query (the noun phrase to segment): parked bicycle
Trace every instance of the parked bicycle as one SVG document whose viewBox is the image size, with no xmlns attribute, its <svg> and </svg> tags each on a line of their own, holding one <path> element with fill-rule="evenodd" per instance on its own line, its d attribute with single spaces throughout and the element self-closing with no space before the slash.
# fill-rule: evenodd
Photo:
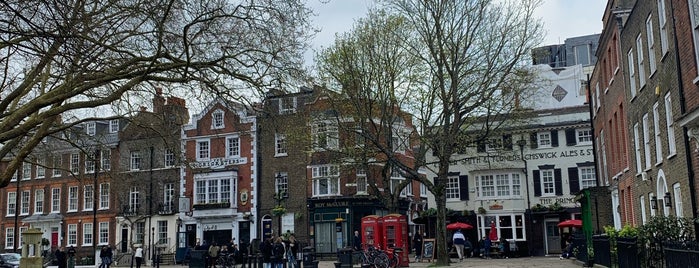
<svg viewBox="0 0 699 268">
<path fill-rule="evenodd" d="M 392 249 L 391 247 L 391 252 L 386 252 L 387 255 L 390 256 L 389 259 L 389 267 L 396 268 L 394 267 L 398 267 L 402 264 L 401 263 L 400 253 L 402 253 L 402 249 L 393 247 Z"/>
<path fill-rule="evenodd" d="M 388 256 L 385 252 L 378 249 L 372 245 L 367 245 L 366 250 L 362 251 L 360 258 L 362 267 L 384 268 L 388 268 L 390 261 Z"/>
<path fill-rule="evenodd" d="M 225 255 L 218 256 L 220 257 L 216 260 L 216 267 L 219 268 L 235 268 L 236 263 L 234 254 L 225 254 Z"/>
</svg>

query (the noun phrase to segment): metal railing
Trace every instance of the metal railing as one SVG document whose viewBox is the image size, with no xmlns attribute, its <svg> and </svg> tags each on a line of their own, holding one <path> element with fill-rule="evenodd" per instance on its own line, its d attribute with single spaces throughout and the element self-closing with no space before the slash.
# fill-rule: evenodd
<svg viewBox="0 0 699 268">
<path fill-rule="evenodd" d="M 620 268 L 625 268 L 627 267 L 632 268 L 641 267 L 642 259 L 642 252 L 639 252 L 636 238 L 625 238 L 619 237 L 616 241 L 617 250 L 618 262 Z"/>
<path fill-rule="evenodd" d="M 594 262 L 607 267 L 611 267 L 612 263 L 611 248 L 610 240 L 608 236 L 604 235 L 595 235 L 592 240 L 593 242 L 593 246 L 595 254 L 594 257 Z"/>
<path fill-rule="evenodd" d="M 666 267 L 696 267 L 699 263 L 699 242 L 695 241 L 681 242 L 675 241 L 670 242 L 663 242 L 664 249 L 664 253 L 665 263 Z"/>
</svg>

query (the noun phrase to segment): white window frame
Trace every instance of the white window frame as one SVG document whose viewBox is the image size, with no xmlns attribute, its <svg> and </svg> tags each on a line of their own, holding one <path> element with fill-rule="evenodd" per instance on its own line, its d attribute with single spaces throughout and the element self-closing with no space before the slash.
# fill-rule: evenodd
<svg viewBox="0 0 699 268">
<path fill-rule="evenodd" d="M 7 205 L 6 216 L 15 216 L 15 215 L 17 212 L 17 199 L 16 201 L 17 192 L 8 192 L 7 199 Z"/>
<path fill-rule="evenodd" d="M 650 14 L 647 19 L 646 22 L 646 32 L 648 52 L 648 58 L 650 73 L 649 72 L 649 77 L 653 76 L 657 69 L 655 54 L 653 27 L 652 18 L 652 14 Z"/>
<path fill-rule="evenodd" d="M 197 140 L 196 141 L 196 160 L 199 161 L 206 161 L 210 159 L 210 143 L 211 145 L 210 139 L 199 139 Z"/>
<path fill-rule="evenodd" d="M 83 190 L 83 195 L 84 199 L 83 206 L 83 211 L 92 211 L 94 208 L 94 186 L 92 185 L 84 185 Z"/>
<path fill-rule="evenodd" d="M 283 115 L 286 114 L 292 114 L 296 112 L 297 106 L 297 98 L 295 97 L 292 97 L 288 98 L 279 98 L 279 114 Z"/>
<path fill-rule="evenodd" d="M 668 143 L 668 158 L 669 158 L 677 154 L 676 147 L 675 132 L 674 127 L 675 123 L 674 122 L 671 98 L 670 91 L 665 96 L 664 100 L 665 102 L 666 126 L 666 132 Z"/>
<path fill-rule="evenodd" d="M 662 164 L 663 158 L 662 143 L 662 139 L 660 129 L 660 125 L 659 104 L 657 101 L 653 106 L 653 119 L 654 135 L 654 139 L 656 151 L 655 155 L 656 157 L 656 165 Z"/>
<path fill-rule="evenodd" d="M 105 149 L 100 151 L 101 157 L 101 169 L 104 171 L 109 171 L 111 168 L 111 152 L 109 149 Z"/>
<path fill-rule="evenodd" d="M 368 188 L 367 173 L 365 168 L 357 168 L 356 173 L 356 190 L 357 194 L 368 194 Z"/>
<path fill-rule="evenodd" d="M 224 116 L 225 114 L 223 110 L 218 109 L 214 111 L 213 111 L 211 115 L 211 129 L 221 129 L 225 128 Z"/>
<path fill-rule="evenodd" d="M 22 191 L 22 192 L 20 200 L 21 204 L 20 209 L 20 215 L 29 215 L 30 205 L 30 195 L 31 195 L 29 190 Z"/>
<path fill-rule="evenodd" d="M 224 172 L 206 176 L 202 175 L 195 175 L 194 182 L 194 204 L 220 203 L 229 202 L 233 208 L 236 206 L 236 200 L 235 196 L 237 193 L 237 179 L 232 172 Z"/>
<path fill-rule="evenodd" d="M 83 246 L 91 246 L 93 243 L 93 229 L 91 221 L 90 223 L 83 223 Z"/>
<path fill-rule="evenodd" d="M 648 171 L 649 170 L 651 169 L 651 154 L 650 131 L 650 123 L 649 118 L 647 113 L 645 114 L 644 114 L 642 119 L 643 133 L 644 155 L 645 163 L 644 170 Z"/>
<path fill-rule="evenodd" d="M 45 178 L 46 174 L 46 170 L 45 166 L 46 160 L 45 158 L 39 158 L 37 159 L 36 172 L 36 179 L 41 179 Z"/>
<path fill-rule="evenodd" d="M 14 227 L 8 227 L 7 229 L 6 227 L 5 234 L 6 238 L 5 239 L 5 249 L 14 249 L 14 234 L 15 232 Z"/>
<path fill-rule="evenodd" d="M 163 192 L 163 210 L 169 212 L 174 212 L 175 208 L 174 207 L 175 186 L 174 183 L 167 183 L 162 187 L 164 187 Z"/>
<path fill-rule="evenodd" d="M 167 245 L 168 243 L 168 221 L 160 220 L 158 221 L 157 222 L 157 244 L 163 245 Z"/>
<path fill-rule="evenodd" d="M 85 174 L 91 174 L 95 172 L 95 162 L 96 160 L 92 157 L 94 156 L 85 155 L 85 165 L 84 163 Z"/>
<path fill-rule="evenodd" d="M 278 193 L 283 192 L 283 196 L 284 198 L 288 197 L 289 191 L 289 176 L 287 172 L 277 172 L 275 175 L 275 192 Z"/>
<path fill-rule="evenodd" d="M 512 245 L 513 241 L 526 241 L 527 234 L 526 231 L 526 222 L 524 214 L 497 214 L 493 215 L 490 214 L 486 215 L 477 215 L 478 227 L 478 237 L 482 237 L 487 236 L 487 231 L 490 231 L 491 227 L 491 221 L 495 223 L 495 226 L 498 237 L 503 237 L 503 229 L 512 229 L 507 233 L 512 233 L 513 237 L 505 237 Z M 506 221 L 502 218 L 510 218 L 509 222 L 513 225 L 504 227 L 499 223 Z M 518 237 L 518 233 L 521 233 L 522 237 Z M 522 225 L 518 225 L 519 222 Z"/>
<path fill-rule="evenodd" d="M 445 196 L 448 202 L 449 201 L 453 201 L 460 200 L 459 176 L 448 176 L 445 191 Z"/>
<path fill-rule="evenodd" d="M 85 124 L 86 134 L 90 136 L 95 136 L 96 132 L 96 123 L 94 122 L 86 122 Z"/>
<path fill-rule="evenodd" d="M 339 149 L 339 135 L 338 128 L 337 124 L 331 121 L 327 120 L 325 121 L 318 121 L 314 122 L 312 127 L 313 137 L 313 142 L 315 150 L 320 151 L 328 149 Z"/>
<path fill-rule="evenodd" d="M 113 119 L 109 121 L 109 132 L 112 133 L 117 133 L 119 130 L 119 120 L 117 119 Z"/>
<path fill-rule="evenodd" d="M 556 192 L 555 193 L 556 188 L 554 170 L 552 169 L 541 169 L 540 172 L 541 194 L 542 197 L 551 196 L 555 196 Z"/>
<path fill-rule="evenodd" d="M 43 214 L 44 200 L 44 189 L 36 189 L 35 193 L 34 206 L 34 213 L 37 214 Z"/>
<path fill-rule="evenodd" d="M 62 175 L 62 156 L 60 155 L 53 157 L 53 162 L 52 177 L 56 178 L 57 177 L 61 177 Z"/>
<path fill-rule="evenodd" d="M 683 217 L 683 204 L 681 191 L 680 182 L 673 184 L 673 196 L 675 212 L 675 216 L 679 218 Z"/>
<path fill-rule="evenodd" d="M 606 149 L 606 142 L 604 134 L 604 129 L 600 130 L 600 136 L 599 138 L 601 142 L 601 147 L 600 145 L 601 150 L 602 168 L 605 184 L 607 184 L 609 180 L 608 164 L 607 160 Z"/>
<path fill-rule="evenodd" d="M 592 129 L 588 128 L 583 128 L 585 129 L 576 129 L 576 137 L 577 145 L 591 145 L 592 143 Z"/>
<path fill-rule="evenodd" d="M 77 212 L 78 210 L 78 186 L 70 186 L 68 189 L 68 205 L 67 212 Z"/>
<path fill-rule="evenodd" d="M 639 33 L 636 39 L 636 48 L 638 60 L 637 65 L 638 63 L 638 68 L 639 86 L 641 90 L 643 89 L 646 83 L 645 68 L 644 58 L 643 53 L 644 52 L 643 45 L 642 35 Z"/>
<path fill-rule="evenodd" d="M 79 153 L 71 153 L 70 164 L 70 169 L 71 173 L 76 174 L 80 173 L 79 172 L 79 168 L 80 160 Z"/>
<path fill-rule="evenodd" d="M 551 138 L 552 133 L 550 131 L 547 131 L 543 132 L 538 132 L 537 134 L 537 138 L 538 148 L 552 148 L 552 136 Z"/>
<path fill-rule="evenodd" d="M 97 245 L 109 245 L 109 222 L 99 222 L 99 231 L 98 229 L 99 235 L 99 244 Z"/>
<path fill-rule="evenodd" d="M 476 175 L 476 190 L 478 198 L 482 200 L 493 199 L 503 199 L 518 198 L 522 196 L 521 186 L 522 188 L 522 174 L 512 171 L 502 171 Z"/>
<path fill-rule="evenodd" d="M 130 154 L 129 166 L 129 170 L 134 171 L 139 171 L 141 168 L 142 161 L 142 157 L 140 151 L 136 150 L 137 151 L 131 151 Z"/>
<path fill-rule="evenodd" d="M 667 17 L 665 5 L 665 0 L 657 0 L 658 10 L 660 35 L 661 43 L 661 48 L 663 57 L 669 50 L 668 38 L 668 34 Z"/>
<path fill-rule="evenodd" d="M 60 213 L 61 198 L 60 197 L 60 188 L 52 188 L 51 198 L 52 202 L 51 207 L 51 213 Z"/>
<path fill-rule="evenodd" d="M 645 224 L 647 221 L 646 210 L 646 206 L 645 197 L 646 196 L 642 195 L 639 197 L 639 201 L 641 210 L 641 214 L 642 224 Z"/>
<path fill-rule="evenodd" d="M 634 146 L 636 165 L 636 173 L 637 175 L 642 173 L 643 169 L 641 155 L 642 155 L 641 151 L 640 140 L 641 139 L 640 134 L 640 127 L 638 123 L 635 123 L 633 127 L 634 133 Z"/>
<path fill-rule="evenodd" d="M 594 166 L 587 166 L 583 167 L 579 167 L 578 170 L 579 177 L 580 181 L 580 189 L 583 189 L 597 186 L 597 180 Z"/>
<path fill-rule="evenodd" d="M 99 185 L 100 189 L 99 190 L 99 199 L 100 197 L 99 204 L 99 210 L 104 210 L 109 209 L 109 204 L 110 188 L 109 183 L 103 183 Z"/>
<path fill-rule="evenodd" d="M 275 132 L 275 157 L 283 156 L 287 156 L 288 155 L 286 134 L 277 132 L 276 134 Z"/>
<path fill-rule="evenodd" d="M 340 174 L 340 170 L 339 166 L 335 165 L 322 165 L 320 166 L 315 166 L 311 167 L 312 171 L 313 189 L 313 197 L 330 196 L 335 196 L 340 195 L 340 182 L 339 178 Z M 321 193 L 321 186 L 325 186 L 324 189 Z M 325 185 L 321 183 L 325 181 Z"/>
<path fill-rule="evenodd" d="M 174 167 L 176 163 L 175 154 L 172 149 L 165 149 L 164 156 L 164 166 L 167 168 Z"/>
<path fill-rule="evenodd" d="M 67 246 L 77 246 L 77 224 L 67 224 Z"/>
<path fill-rule="evenodd" d="M 32 175 L 32 164 L 25 162 L 22 165 L 22 180 L 30 180 Z"/>
<path fill-rule="evenodd" d="M 391 171 L 390 185 L 391 193 L 393 193 L 393 189 L 403 182 L 405 179 L 401 174 L 399 169 L 394 167 Z M 412 195 L 412 189 L 409 190 L 409 185 L 406 185 L 404 188 L 400 189 L 400 191 L 399 196 L 404 197 L 409 196 L 407 195 Z"/>
<path fill-rule="evenodd" d="M 391 140 L 393 152 L 399 153 L 403 153 L 406 152 L 408 147 L 407 143 L 407 139 L 404 134 L 398 133 L 394 133 L 392 137 L 392 142 Z"/>
<path fill-rule="evenodd" d="M 636 74 L 634 60 L 635 55 L 634 54 L 633 48 L 631 48 L 627 53 L 628 68 L 629 76 L 629 88 L 631 96 L 631 100 L 635 98 L 637 94 L 636 81 Z"/>
<path fill-rule="evenodd" d="M 504 142 L 502 137 L 492 137 L 494 138 L 489 138 L 485 144 L 485 151 L 488 152 L 495 152 L 504 148 L 503 146 Z"/>
<path fill-rule="evenodd" d="M 138 212 L 139 208 L 140 208 L 140 191 L 138 187 L 136 186 L 132 186 L 129 190 L 129 212 L 134 213 Z"/>
<path fill-rule="evenodd" d="M 239 158 L 241 155 L 241 144 L 240 137 L 236 135 L 234 136 L 230 136 L 226 137 L 226 157 L 231 158 Z"/>
<path fill-rule="evenodd" d="M 583 45 L 577 45 L 573 46 L 573 50 L 575 59 L 575 64 L 580 64 L 584 66 L 586 66 L 591 65 L 592 61 L 591 60 L 591 56 L 590 45 L 586 44 L 581 44 Z M 581 59 L 579 58 L 578 51 L 580 48 L 584 48 L 585 52 L 586 57 L 587 55 L 586 63 L 581 63 Z"/>
</svg>

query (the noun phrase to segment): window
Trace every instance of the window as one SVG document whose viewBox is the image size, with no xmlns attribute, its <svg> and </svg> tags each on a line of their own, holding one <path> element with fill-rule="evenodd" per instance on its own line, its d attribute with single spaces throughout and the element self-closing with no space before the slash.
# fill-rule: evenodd
<svg viewBox="0 0 699 268">
<path fill-rule="evenodd" d="M 209 151 L 209 141 L 208 139 L 206 140 L 198 140 L 196 144 L 197 160 L 208 160 L 210 156 Z"/>
<path fill-rule="evenodd" d="M 94 136 L 96 133 L 96 126 L 95 122 L 88 122 L 85 124 L 86 128 L 86 134 L 90 136 Z"/>
<path fill-rule="evenodd" d="M 495 137 L 497 138 L 492 138 L 488 139 L 485 145 L 486 152 L 494 152 L 498 150 L 502 150 L 503 148 L 503 141 L 502 137 Z"/>
<path fill-rule="evenodd" d="M 5 248 L 8 249 L 13 249 L 14 247 L 15 239 L 14 241 L 15 229 L 13 228 L 6 228 L 5 233 L 6 238 L 5 243 Z"/>
<path fill-rule="evenodd" d="M 672 109 L 672 105 L 670 93 L 665 94 L 665 105 L 667 137 L 668 141 L 668 157 L 674 156 L 676 153 L 676 149 L 674 125 L 673 113 Z"/>
<path fill-rule="evenodd" d="M 639 87 L 642 88 L 645 86 L 645 66 L 643 52 L 643 45 L 642 38 L 641 34 L 639 34 L 636 39 L 637 52 L 638 62 L 638 69 Z"/>
<path fill-rule="evenodd" d="M 627 54 L 628 65 L 629 79 L 629 86 L 631 97 L 631 99 L 635 98 L 635 97 L 637 93 L 635 72 L 634 55 L 633 49 L 630 49 Z"/>
<path fill-rule="evenodd" d="M 495 174 L 489 174 L 477 176 L 476 180 L 478 196 L 485 198 L 507 198 L 521 195 L 521 182 L 519 173 L 499 173 Z"/>
<path fill-rule="evenodd" d="M 100 201 L 99 208 L 100 209 L 108 209 L 109 207 L 109 184 L 107 183 L 103 183 L 101 184 L 100 185 L 100 190 L 99 194 L 100 198 L 99 203 Z"/>
<path fill-rule="evenodd" d="M 575 58 L 575 65 L 580 64 L 584 66 L 590 65 L 590 50 L 589 45 L 585 44 L 586 45 L 578 45 L 573 47 Z"/>
<path fill-rule="evenodd" d="M 661 40 L 661 44 L 662 54 L 665 55 L 668 51 L 668 38 L 667 33 L 668 29 L 666 16 L 666 12 L 664 0 L 659 0 L 657 1 L 658 9 L 660 34 Z"/>
<path fill-rule="evenodd" d="M 689 12 L 692 30 L 693 43 L 694 47 L 695 62 L 696 64 L 698 78 L 699 76 L 699 0 L 688 0 L 689 6 Z M 697 81 L 696 77 L 694 81 Z"/>
<path fill-rule="evenodd" d="M 641 153 L 640 140 L 640 131 L 639 124 L 635 123 L 633 128 L 634 130 L 634 146 L 635 152 L 636 168 L 636 172 L 637 174 L 641 174 L 642 170 Z"/>
<path fill-rule="evenodd" d="M 390 187 L 392 194 L 394 189 L 400 185 L 405 179 L 400 173 L 400 169 L 396 168 L 393 168 L 391 172 Z M 409 185 L 407 185 L 401 189 L 399 195 L 402 196 L 407 196 L 408 194 L 412 195 L 412 189 L 410 189 Z"/>
<path fill-rule="evenodd" d="M 163 210 L 167 212 L 174 212 L 175 208 L 174 209 L 174 205 L 175 187 L 173 183 L 168 183 L 164 185 L 164 187 L 163 194 L 164 192 L 163 200 L 164 204 L 163 206 Z"/>
<path fill-rule="evenodd" d="M 109 222 L 100 222 L 99 225 L 99 244 L 102 245 L 108 245 L 109 241 L 108 239 L 109 237 Z"/>
<path fill-rule="evenodd" d="M 68 212 L 73 212 L 77 211 L 78 205 L 78 186 L 72 186 L 68 188 L 69 192 L 68 201 Z"/>
<path fill-rule="evenodd" d="M 605 182 L 608 182 L 609 176 L 608 172 L 608 168 L 606 154 L 606 142 L 604 134 L 604 130 L 603 128 L 600 132 L 600 138 L 601 144 L 600 148 L 601 148 L 602 169 Z"/>
<path fill-rule="evenodd" d="M 76 246 L 77 244 L 77 224 L 68 224 L 67 227 L 67 234 L 68 232 L 67 245 L 70 246 Z"/>
<path fill-rule="evenodd" d="M 59 213 L 60 211 L 60 188 L 52 188 L 52 195 L 51 197 L 52 201 L 52 205 L 51 212 L 54 213 Z"/>
<path fill-rule="evenodd" d="M 77 153 L 73 153 L 71 154 L 70 165 L 70 169 L 71 173 L 77 174 L 79 171 L 79 154 Z"/>
<path fill-rule="evenodd" d="M 175 156 L 174 152 L 170 149 L 166 149 L 164 155 L 164 161 L 165 167 L 171 167 L 175 166 Z"/>
<path fill-rule="evenodd" d="M 282 133 L 275 133 L 275 156 L 287 156 L 287 144 L 286 135 Z"/>
<path fill-rule="evenodd" d="M 645 170 L 649 170 L 651 167 L 651 158 L 650 149 L 651 151 L 650 142 L 650 125 L 649 121 L 648 114 L 644 114 L 642 121 L 643 129 L 644 154 L 645 158 Z"/>
<path fill-rule="evenodd" d="M 226 148 L 227 148 L 226 152 L 226 156 L 229 157 L 240 157 L 240 141 L 239 137 L 235 136 L 236 137 L 227 137 L 226 140 Z"/>
<path fill-rule="evenodd" d="M 14 216 L 16 212 L 17 206 L 17 193 L 15 192 L 8 192 L 7 203 L 7 212 L 6 216 Z"/>
<path fill-rule="evenodd" d="M 640 202 L 641 214 L 642 224 L 644 224 L 647 222 L 646 211 L 645 196 L 641 195 L 639 198 Z"/>
<path fill-rule="evenodd" d="M 19 173 L 19 171 L 15 171 L 17 172 L 13 173 L 12 178 L 11 176 L 11 181 L 17 181 Z"/>
<path fill-rule="evenodd" d="M 595 105 L 597 109 L 593 109 L 593 112 L 601 107 L 600 100 L 600 91 L 599 82 L 597 82 L 595 86 L 595 92 L 596 100 Z"/>
<path fill-rule="evenodd" d="M 23 191 L 21 195 L 21 210 L 20 215 L 28 215 L 29 213 L 30 205 L 29 207 L 30 201 L 30 191 Z"/>
<path fill-rule="evenodd" d="M 119 121 L 118 119 L 114 119 L 109 121 L 109 132 L 112 133 L 117 133 L 119 130 Z"/>
<path fill-rule="evenodd" d="M 137 213 L 140 207 L 140 192 L 138 188 L 139 187 L 134 186 L 130 188 L 129 197 L 129 212 L 132 213 Z"/>
<path fill-rule="evenodd" d="M 45 177 L 46 174 L 45 161 L 46 163 L 45 158 L 41 158 L 37 159 L 36 173 L 37 179 L 41 179 Z"/>
<path fill-rule="evenodd" d="M 93 241 L 93 227 L 92 223 L 84 223 L 83 226 L 83 245 L 92 245 Z"/>
<path fill-rule="evenodd" d="M 502 237 L 510 241 L 515 240 L 524 241 L 525 237 L 524 218 L 523 214 L 509 214 L 507 215 L 489 215 L 487 216 L 479 215 L 477 219 L 479 223 L 478 233 L 479 237 L 487 237 L 491 231 L 498 232 L 498 237 Z M 495 223 L 495 230 L 491 230 L 491 223 Z"/>
<path fill-rule="evenodd" d="M 278 193 L 283 193 L 283 197 L 288 197 L 288 173 L 284 172 L 280 172 L 275 175 L 275 192 Z"/>
<path fill-rule="evenodd" d="M 590 129 L 577 129 L 576 132 L 577 140 L 577 144 L 592 144 L 592 130 Z"/>
<path fill-rule="evenodd" d="M 32 165 L 30 163 L 26 163 L 26 162 L 22 164 L 22 180 L 30 180 L 31 178 Z"/>
<path fill-rule="evenodd" d="M 237 193 L 235 176 L 231 173 L 225 172 L 206 177 L 195 175 L 195 187 L 194 189 L 195 193 L 194 204 L 219 203 L 227 203 L 235 202 L 235 198 L 231 198 L 231 193 Z M 230 205 L 235 205 L 234 203 Z"/>
<path fill-rule="evenodd" d="M 297 101 L 296 97 L 291 97 L 293 98 L 280 98 L 279 101 L 279 113 L 282 114 L 290 114 L 295 113 L 297 105 Z"/>
<path fill-rule="evenodd" d="M 105 149 L 100 151 L 101 157 L 101 169 L 104 171 L 109 171 L 111 167 L 111 152 L 109 149 Z"/>
<path fill-rule="evenodd" d="M 135 225 L 136 227 L 134 231 L 135 233 L 135 243 L 142 244 L 145 242 L 145 222 L 136 222 Z"/>
<path fill-rule="evenodd" d="M 85 173 L 87 174 L 94 173 L 95 171 L 95 160 L 92 156 L 86 155 L 85 156 Z"/>
<path fill-rule="evenodd" d="M 673 199 L 675 203 L 674 205 L 675 211 L 675 216 L 679 218 L 683 216 L 683 212 L 682 207 L 683 209 L 682 197 L 680 185 L 679 183 L 675 183 L 674 185 L 673 183 Z"/>
<path fill-rule="evenodd" d="M 656 164 L 660 164 L 661 163 L 663 158 L 662 147 L 662 139 L 660 129 L 660 125 L 659 104 L 656 102 L 653 106 L 653 123 L 654 131 L 656 151 Z"/>
<path fill-rule="evenodd" d="M 541 179 L 542 195 L 544 196 L 549 195 L 555 195 L 555 187 L 554 174 L 553 170 L 549 169 L 550 170 L 541 170 Z"/>
<path fill-rule="evenodd" d="M 317 122 L 313 125 L 314 143 L 316 149 L 337 149 L 339 144 L 338 141 L 339 138 L 338 133 L 338 129 L 336 125 L 326 122 Z"/>
<path fill-rule="evenodd" d="M 358 168 L 356 171 L 356 181 L 357 193 L 360 194 L 364 194 L 368 193 L 367 176 L 366 169 L 364 168 Z"/>
<path fill-rule="evenodd" d="M 538 132 L 537 135 L 538 147 L 544 147 L 544 148 L 553 146 L 552 145 L 551 142 L 551 132 Z"/>
<path fill-rule="evenodd" d="M 52 173 L 53 177 L 60 177 L 62 174 L 62 169 L 61 171 L 62 165 L 62 158 L 60 155 L 53 157 L 53 171 Z"/>
<path fill-rule="evenodd" d="M 94 189 L 93 185 L 85 185 L 84 188 L 84 195 L 83 193 L 84 199 L 84 211 L 91 211 L 94 207 Z"/>
<path fill-rule="evenodd" d="M 646 21 L 646 33 L 647 39 L 649 67 L 650 69 L 650 74 L 649 74 L 651 77 L 656 70 L 656 65 L 654 41 L 653 28 L 652 19 L 652 15 L 653 14 L 649 15 Z"/>
<path fill-rule="evenodd" d="M 140 151 L 131 151 L 130 156 L 130 170 L 135 171 L 137 171 L 141 169 L 141 160 L 142 160 Z"/>
<path fill-rule="evenodd" d="M 313 196 L 320 196 L 339 195 L 339 167 L 336 165 L 326 165 L 324 166 L 318 166 L 312 167 L 313 192 Z"/>
<path fill-rule="evenodd" d="M 457 176 L 448 176 L 447 181 L 445 193 L 447 200 L 451 200 L 449 199 L 456 200 L 460 200 L 459 178 L 458 176 Z"/>
<path fill-rule="evenodd" d="M 221 110 L 217 110 L 212 113 L 212 124 L 211 128 L 214 129 L 221 129 L 225 127 L 224 122 L 224 112 Z"/>
<path fill-rule="evenodd" d="M 404 152 L 406 151 L 408 147 L 407 140 L 403 135 L 395 134 L 392 138 L 391 143 L 392 141 L 392 148 L 394 152 Z"/>
<path fill-rule="evenodd" d="M 168 244 L 168 222 L 166 221 L 158 221 L 157 224 L 157 230 L 158 236 L 157 243 L 160 244 Z"/>
<path fill-rule="evenodd" d="M 596 179 L 594 167 L 580 167 L 578 171 L 579 172 L 580 180 L 580 188 L 583 189 L 592 187 L 596 186 Z"/>
<path fill-rule="evenodd" d="M 37 189 L 35 192 L 35 196 L 34 213 L 37 214 L 41 214 L 43 213 L 44 193 L 44 189 Z"/>
</svg>

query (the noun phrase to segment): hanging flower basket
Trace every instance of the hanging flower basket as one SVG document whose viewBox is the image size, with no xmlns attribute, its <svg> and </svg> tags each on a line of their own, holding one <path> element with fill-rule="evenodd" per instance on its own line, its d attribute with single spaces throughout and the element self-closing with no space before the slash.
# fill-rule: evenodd
<svg viewBox="0 0 699 268">
<path fill-rule="evenodd" d="M 285 214 L 286 212 L 286 208 L 280 205 L 279 206 L 275 206 L 271 211 L 271 213 L 275 216 L 281 216 Z"/>
</svg>

